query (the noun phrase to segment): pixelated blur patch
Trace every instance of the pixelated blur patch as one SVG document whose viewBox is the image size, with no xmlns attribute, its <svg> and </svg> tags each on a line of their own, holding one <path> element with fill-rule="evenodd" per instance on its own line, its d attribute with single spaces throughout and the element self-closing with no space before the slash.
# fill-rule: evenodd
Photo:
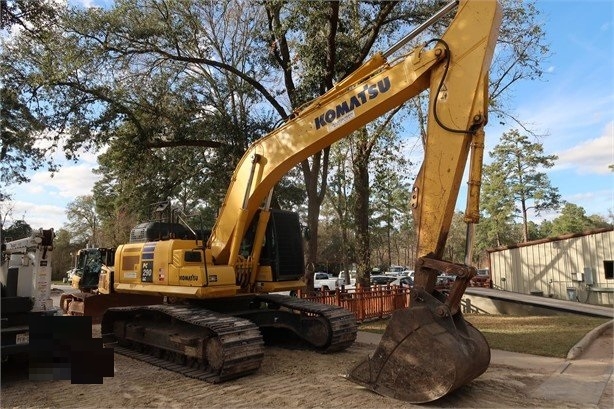
<svg viewBox="0 0 614 409">
<path fill-rule="evenodd" d="M 112 377 L 114 372 L 114 357 L 112 348 L 103 348 L 102 338 L 92 338 L 92 322 L 91 317 L 81 316 L 32 316 L 29 325 L 29 379 L 33 381 L 62 380 L 69 380 L 74 384 L 103 384 L 103 377 Z"/>
</svg>

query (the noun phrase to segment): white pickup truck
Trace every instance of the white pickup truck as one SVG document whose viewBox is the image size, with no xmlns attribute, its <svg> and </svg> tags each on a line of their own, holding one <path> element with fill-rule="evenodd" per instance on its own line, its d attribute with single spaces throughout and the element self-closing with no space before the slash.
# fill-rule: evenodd
<svg viewBox="0 0 614 409">
<path fill-rule="evenodd" d="M 343 279 L 339 279 L 324 272 L 314 272 L 314 289 L 324 291 L 333 291 L 339 287 L 343 284 Z"/>
</svg>

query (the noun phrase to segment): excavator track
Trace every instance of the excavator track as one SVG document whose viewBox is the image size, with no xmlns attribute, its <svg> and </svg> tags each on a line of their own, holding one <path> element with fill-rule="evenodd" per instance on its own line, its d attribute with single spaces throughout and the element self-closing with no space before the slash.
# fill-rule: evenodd
<svg viewBox="0 0 614 409">
<path fill-rule="evenodd" d="M 115 352 L 197 379 L 213 383 L 218 383 L 250 374 L 259 369 L 264 355 L 263 339 L 256 325 L 247 320 L 193 306 L 179 305 L 148 305 L 150 306 L 110 308 L 105 314 L 102 321 L 101 330 L 105 346 L 114 348 Z"/>
<path fill-rule="evenodd" d="M 247 375 L 259 369 L 264 355 L 264 340 L 258 327 L 288 327 L 318 352 L 327 353 L 345 350 L 355 341 L 357 333 L 356 319 L 351 312 L 338 306 L 315 303 L 304 299 L 276 294 L 255 295 L 254 299 L 267 307 L 231 313 L 218 312 L 196 305 L 155 305 L 109 308 L 103 316 L 101 328 L 104 343 L 116 352 L 189 377 L 213 383 L 217 383 Z"/>
<path fill-rule="evenodd" d="M 307 300 L 294 297 L 277 294 L 265 294 L 263 295 L 258 295 L 257 299 L 266 303 L 286 309 L 293 313 L 297 313 L 313 317 L 316 319 L 324 320 L 327 324 L 323 330 L 329 332 L 317 334 L 318 341 L 313 341 L 311 332 L 299 334 L 305 341 L 313 345 L 318 352 L 329 353 L 344 350 L 353 344 L 356 338 L 358 326 L 354 314 L 344 308 L 333 305 L 318 303 Z"/>
</svg>

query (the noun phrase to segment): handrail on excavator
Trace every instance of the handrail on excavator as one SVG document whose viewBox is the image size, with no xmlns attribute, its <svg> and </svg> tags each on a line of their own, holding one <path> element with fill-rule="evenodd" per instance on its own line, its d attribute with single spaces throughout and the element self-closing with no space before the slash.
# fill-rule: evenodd
<svg viewBox="0 0 614 409">
<path fill-rule="evenodd" d="M 386 51 L 382 53 L 385 58 L 387 58 L 396 52 L 406 44 L 410 41 L 416 37 L 426 29 L 434 24 L 446 15 L 453 9 L 458 6 L 459 2 L 458 0 L 453 0 L 447 4 L 432 16 L 428 19 L 422 23 L 405 36 L 394 45 Z"/>
</svg>

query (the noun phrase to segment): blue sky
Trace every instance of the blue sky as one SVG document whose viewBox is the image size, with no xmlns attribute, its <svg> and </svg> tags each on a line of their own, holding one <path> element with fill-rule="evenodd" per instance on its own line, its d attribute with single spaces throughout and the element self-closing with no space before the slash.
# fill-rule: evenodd
<svg viewBox="0 0 614 409">
<path fill-rule="evenodd" d="M 542 12 L 552 55 L 548 63 L 543 81 L 523 83 L 515 92 L 517 117 L 530 124 L 540 133 L 548 135 L 542 139 L 545 151 L 559 156 L 556 166 L 548 171 L 552 184 L 557 187 L 565 200 L 584 207 L 588 214 L 607 214 L 609 209 L 614 211 L 614 174 L 608 168 L 614 161 L 614 2 L 604 1 L 552 1 L 538 2 L 538 6 Z"/>
<path fill-rule="evenodd" d="M 588 214 L 608 215 L 609 210 L 614 211 L 614 174 L 608 168 L 614 161 L 614 2 L 607 0 L 582 1 L 578 0 L 538 1 L 537 6 L 541 13 L 552 55 L 544 64 L 545 75 L 542 80 L 522 83 L 516 87 L 511 102 L 515 116 L 531 126 L 537 133 L 547 135 L 540 140 L 547 154 L 559 155 L 556 167 L 547 171 L 553 186 L 558 188 L 564 200 L 582 206 Z M 66 221 L 65 206 L 78 196 L 90 194 L 97 177 L 91 172 L 96 166 L 96 155 L 83 154 L 79 163 L 68 163 L 52 178 L 44 171 L 32 173 L 32 182 L 9 189 L 13 194 L 13 219 L 24 219 L 34 228 L 61 228 Z M 515 126 L 491 123 L 487 127 L 487 151 L 496 144 L 500 135 Z M 109 0 L 69 0 L 86 6 L 111 4 Z M 557 214 L 548 214 L 535 219 L 552 218 Z M 464 199 L 460 197 L 458 209 L 464 208 Z"/>
</svg>

